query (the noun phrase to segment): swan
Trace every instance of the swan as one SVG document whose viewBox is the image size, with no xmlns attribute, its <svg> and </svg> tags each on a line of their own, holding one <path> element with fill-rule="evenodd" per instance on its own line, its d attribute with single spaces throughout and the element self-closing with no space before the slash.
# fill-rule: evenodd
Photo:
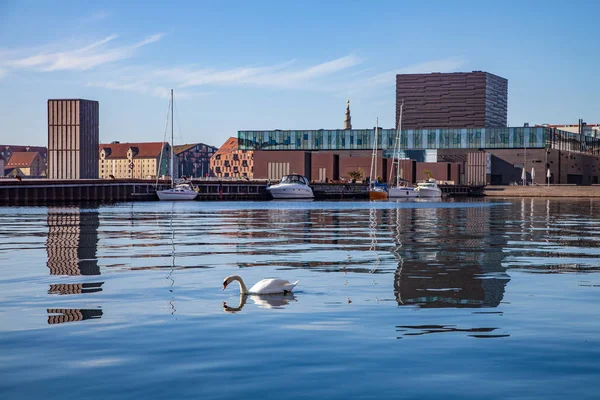
<svg viewBox="0 0 600 400">
<path fill-rule="evenodd" d="M 241 277 L 235 275 L 224 278 L 222 291 L 233 281 L 238 281 L 240 288 L 240 293 L 245 295 L 252 294 L 282 294 L 291 293 L 294 288 L 299 282 L 290 283 L 289 281 L 280 279 L 264 279 L 258 282 L 248 290 Z"/>
<path fill-rule="evenodd" d="M 295 296 L 291 293 L 287 294 L 273 294 L 268 296 L 246 295 L 240 293 L 239 303 L 237 307 L 231 307 L 225 302 L 223 302 L 223 308 L 225 312 L 234 313 L 241 311 L 246 304 L 247 300 L 250 299 L 260 308 L 271 309 L 282 309 L 290 303 L 297 301 Z"/>
</svg>

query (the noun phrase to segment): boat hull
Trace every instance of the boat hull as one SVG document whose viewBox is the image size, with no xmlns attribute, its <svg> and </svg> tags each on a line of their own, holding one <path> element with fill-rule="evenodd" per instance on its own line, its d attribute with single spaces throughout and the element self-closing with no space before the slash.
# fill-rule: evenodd
<svg viewBox="0 0 600 400">
<path fill-rule="evenodd" d="M 418 197 L 423 198 L 438 198 L 442 197 L 442 191 L 438 188 L 420 188 L 418 192 Z"/>
<path fill-rule="evenodd" d="M 384 200 L 388 198 L 388 193 L 385 191 L 369 191 L 369 196 L 370 200 Z"/>
<path fill-rule="evenodd" d="M 157 191 L 157 195 L 160 201 L 188 201 L 193 200 L 197 197 L 198 193 L 197 192 L 189 191 L 181 192 L 183 191 L 165 190 L 161 191 Z"/>
<path fill-rule="evenodd" d="M 273 199 L 313 199 L 314 195 L 312 189 L 303 185 L 275 185 L 268 188 L 267 189 L 270 193 Z"/>
<path fill-rule="evenodd" d="M 412 188 L 408 188 L 396 187 L 394 188 L 390 188 L 388 194 L 389 198 L 415 198 L 420 194 Z"/>
</svg>

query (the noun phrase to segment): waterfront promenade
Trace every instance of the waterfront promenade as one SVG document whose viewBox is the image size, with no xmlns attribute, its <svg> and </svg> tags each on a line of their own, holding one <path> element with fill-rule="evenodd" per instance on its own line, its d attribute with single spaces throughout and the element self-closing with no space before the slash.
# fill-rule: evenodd
<svg viewBox="0 0 600 400">
<path fill-rule="evenodd" d="M 555 185 L 545 186 L 541 185 L 529 186 L 487 186 L 482 189 L 482 195 L 488 197 L 562 197 L 575 198 L 600 197 L 600 185 L 583 186 L 569 185 Z"/>
</svg>

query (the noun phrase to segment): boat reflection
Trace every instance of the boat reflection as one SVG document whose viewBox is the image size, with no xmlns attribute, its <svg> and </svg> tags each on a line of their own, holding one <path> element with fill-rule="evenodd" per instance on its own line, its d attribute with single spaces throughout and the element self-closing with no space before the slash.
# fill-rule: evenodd
<svg viewBox="0 0 600 400">
<path fill-rule="evenodd" d="M 283 309 L 291 302 L 297 302 L 297 297 L 290 293 L 291 294 L 275 294 L 258 296 L 260 295 L 246 295 L 240 294 L 239 302 L 237 306 L 235 307 L 228 306 L 226 302 L 223 302 L 223 308 L 225 312 L 234 313 L 241 311 L 249 299 L 260 308 L 273 309 Z"/>
</svg>

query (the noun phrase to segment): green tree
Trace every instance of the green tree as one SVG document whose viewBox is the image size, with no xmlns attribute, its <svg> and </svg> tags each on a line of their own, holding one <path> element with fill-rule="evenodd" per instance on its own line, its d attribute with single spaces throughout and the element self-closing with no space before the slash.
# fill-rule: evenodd
<svg viewBox="0 0 600 400">
<path fill-rule="evenodd" d="M 427 169 L 428 170 L 424 170 L 423 173 L 425 176 L 427 180 L 432 179 L 434 179 L 434 175 L 432 171 Z"/>
<path fill-rule="evenodd" d="M 362 179 L 363 174 L 360 168 L 357 170 L 348 172 L 348 176 L 351 180 L 356 181 L 358 181 Z"/>
</svg>

